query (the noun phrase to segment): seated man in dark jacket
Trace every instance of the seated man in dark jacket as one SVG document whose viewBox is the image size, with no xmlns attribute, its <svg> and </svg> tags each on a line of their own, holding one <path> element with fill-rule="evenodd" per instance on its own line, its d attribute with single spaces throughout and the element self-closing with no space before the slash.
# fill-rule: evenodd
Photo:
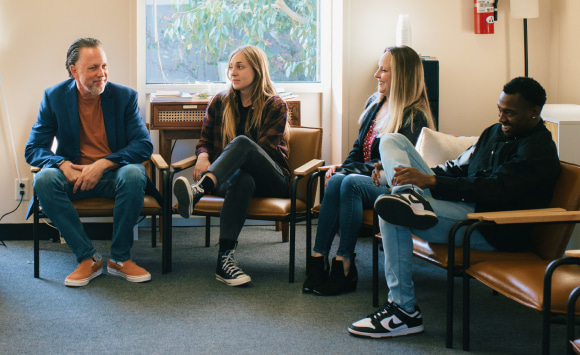
<svg viewBox="0 0 580 355">
<path fill-rule="evenodd" d="M 380 217 L 379 221 L 385 253 L 385 273 L 389 291 L 387 303 L 375 313 L 351 325 L 348 331 L 355 335 L 377 338 L 404 335 L 423 331 L 423 325 L 420 308 L 416 305 L 412 275 L 413 235 L 432 243 L 446 243 L 449 230 L 455 222 L 465 219 L 468 213 L 494 211 L 542 208 L 548 207 L 560 170 L 560 166 L 556 146 L 540 115 L 546 100 L 546 92 L 535 79 L 519 77 L 514 79 L 505 85 L 497 103 L 499 122 L 488 128 L 481 134 L 478 142 L 454 160 L 433 168 L 428 167 L 421 157 L 407 141 L 396 134 L 382 135 L 380 145 L 382 166 L 392 189 L 391 194 L 382 195 L 375 201 L 375 209 Z M 529 239 L 528 229 L 517 225 L 517 228 L 496 228 L 473 233 L 469 246 L 474 249 L 515 251 L 527 249 Z M 457 233 L 456 245 L 462 245 L 462 233 Z"/>
</svg>

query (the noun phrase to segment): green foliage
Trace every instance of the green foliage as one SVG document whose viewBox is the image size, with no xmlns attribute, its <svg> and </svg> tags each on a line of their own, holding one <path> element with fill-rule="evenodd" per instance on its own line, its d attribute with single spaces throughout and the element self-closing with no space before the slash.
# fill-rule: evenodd
<svg viewBox="0 0 580 355">
<path fill-rule="evenodd" d="M 191 76 L 195 77 L 200 65 L 194 65 L 195 59 L 202 59 L 208 66 L 216 66 L 218 62 L 226 62 L 230 52 L 238 46 L 252 44 L 264 50 L 270 60 L 271 75 L 275 81 L 318 81 L 318 0 L 187 0 L 172 5 L 165 14 L 158 12 L 159 46 L 172 66 L 190 66 Z M 155 34 L 148 34 L 149 48 L 154 45 L 149 40 Z M 175 70 L 163 62 L 168 71 Z"/>
</svg>

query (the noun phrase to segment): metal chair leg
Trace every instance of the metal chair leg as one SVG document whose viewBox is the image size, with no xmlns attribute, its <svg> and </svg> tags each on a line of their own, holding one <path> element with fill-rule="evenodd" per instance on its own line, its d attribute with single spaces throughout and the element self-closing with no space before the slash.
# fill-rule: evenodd
<svg viewBox="0 0 580 355">
<path fill-rule="evenodd" d="M 211 216 L 206 216 L 205 221 L 205 247 L 209 247 L 210 245 L 211 224 Z"/>
<path fill-rule="evenodd" d="M 34 255 L 34 277 L 39 279 L 39 206 L 39 201 L 36 195 L 34 194 L 33 200 L 34 205 L 33 206 L 33 233 Z"/>
<path fill-rule="evenodd" d="M 379 247 L 379 242 L 376 236 L 373 236 L 372 254 L 372 278 L 373 288 L 372 293 L 373 307 L 379 307 L 379 274 L 378 276 L 379 269 L 378 265 Z"/>
<path fill-rule="evenodd" d="M 576 287 L 571 293 L 568 300 L 567 307 L 567 338 L 568 342 L 567 347 L 567 354 L 574 354 L 572 343 L 575 339 L 574 328 L 575 330 L 575 319 L 576 305 L 577 301 L 580 296 L 580 287 Z"/>
</svg>

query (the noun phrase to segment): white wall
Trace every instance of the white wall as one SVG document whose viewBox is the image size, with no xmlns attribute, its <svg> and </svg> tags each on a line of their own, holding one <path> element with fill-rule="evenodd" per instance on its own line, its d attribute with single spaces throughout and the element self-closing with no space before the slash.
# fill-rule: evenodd
<svg viewBox="0 0 580 355">
<path fill-rule="evenodd" d="M 418 0 L 344 0 L 344 22 L 350 31 L 344 38 L 345 60 L 342 109 L 348 122 L 348 143 L 341 147 L 343 158 L 347 153 L 356 139 L 358 127 L 357 121 L 366 98 L 376 89 L 376 81 L 373 76 L 384 48 L 395 44 L 395 29 L 399 14 L 408 14 L 411 20 L 412 34 L 412 47 L 422 55 L 438 57 L 440 66 L 440 108 L 439 127 L 441 131 L 457 134 L 478 135 L 483 129 L 496 121 L 496 104 L 503 85 L 513 77 L 524 76 L 523 20 L 509 18 L 509 1 L 499 1 L 499 19 L 495 26 L 495 33 L 488 35 L 475 35 L 473 29 L 473 1 L 463 0 L 432 1 Z M 575 66 L 575 61 L 565 60 L 578 53 L 577 37 L 580 26 L 574 20 L 574 9 L 578 10 L 579 2 L 575 0 L 541 0 L 540 18 L 528 20 L 529 54 L 529 73 L 547 89 L 550 103 L 569 102 L 579 103 L 578 90 L 578 70 Z M 564 95 L 565 88 L 574 88 L 576 95 Z M 556 14 L 550 7 L 556 8 Z"/>
<path fill-rule="evenodd" d="M 342 79 L 341 90 L 332 92 L 332 118 L 339 118 L 344 114 L 343 121 L 328 123 L 337 152 L 324 152 L 334 163 L 342 160 L 352 145 L 358 129 L 357 120 L 366 97 L 375 90 L 374 72 L 380 55 L 386 46 L 394 44 L 394 31 L 398 14 L 407 13 L 411 17 L 413 45 L 422 54 L 436 56 L 440 61 L 440 129 L 446 132 L 469 135 L 476 134 L 496 120 L 496 102 L 503 84 L 512 77 L 523 74 L 523 46 L 522 21 L 509 19 L 509 1 L 500 1 L 500 18 L 494 35 L 473 35 L 473 9 L 471 0 L 428 1 L 424 0 L 333 0 L 334 14 L 342 14 L 344 55 L 332 59 L 340 65 L 339 74 L 333 73 L 333 77 Z M 102 40 L 108 56 L 111 81 L 137 88 L 136 47 L 136 5 L 138 0 L 20 0 L 0 0 L 0 71 L 4 82 L 21 175 L 32 178 L 23 156 L 24 145 L 36 116 L 43 90 L 67 78 L 64 63 L 68 46 L 78 37 L 94 36 Z M 580 54 L 578 43 L 580 25 L 576 19 L 580 5 L 578 0 L 541 0 L 540 18 L 529 20 L 530 58 L 530 74 L 541 82 L 548 91 L 550 103 L 580 103 L 579 69 L 575 63 Z M 0 202 L 1 214 L 14 209 L 14 180 L 17 176 L 3 100 L 0 100 L 0 148 L 5 153 L 0 156 Z M 315 100 L 319 94 L 304 95 L 303 116 L 309 124 L 320 123 L 321 104 Z M 25 207 L 21 207 L 17 212 L 4 218 L 1 223 L 23 223 Z M 334 28 L 341 27 L 334 21 Z"/>
<path fill-rule="evenodd" d="M 580 25 L 578 19 L 578 15 L 580 12 L 580 1 L 576 0 L 551 0 L 551 6 L 550 31 L 552 35 L 545 45 L 541 50 L 549 51 L 550 55 L 549 71 L 549 76 L 551 80 L 550 94 L 554 100 L 550 103 L 569 103 L 580 104 L 580 70 L 578 67 L 578 59 L 580 56 Z M 534 36 L 538 30 L 534 28 Z"/>
<path fill-rule="evenodd" d="M 134 0 L 93 0 L 89 1 L 67 0 L 50 1 L 34 0 L 0 0 L 0 71 L 5 89 L 7 105 L 14 136 L 19 169 L 22 177 L 33 178 L 24 159 L 24 147 L 31 127 L 35 120 L 44 89 L 66 79 L 68 75 L 65 68 L 66 52 L 71 43 L 79 37 L 95 37 L 103 41 L 110 65 L 110 80 L 125 85 L 134 87 L 135 76 L 134 59 L 135 48 L 134 33 L 134 12 L 135 4 Z M 0 187 L 0 213 L 4 214 L 16 207 L 14 187 L 14 180 L 18 177 L 11 145 L 4 100 L 0 100 L 0 149 L 4 152 L 0 157 Z M 23 223 L 28 201 L 14 213 L 5 217 L 1 223 Z"/>
</svg>

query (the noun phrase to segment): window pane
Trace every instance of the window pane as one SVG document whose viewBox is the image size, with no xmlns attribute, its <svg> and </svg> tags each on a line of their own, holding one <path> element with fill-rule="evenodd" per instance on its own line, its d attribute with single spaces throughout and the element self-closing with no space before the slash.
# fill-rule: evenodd
<svg viewBox="0 0 580 355">
<path fill-rule="evenodd" d="M 147 74 L 147 84 L 193 84 L 197 82 L 225 82 L 228 56 L 231 51 L 240 46 L 250 44 L 255 45 L 263 49 L 268 56 L 272 80 L 276 82 L 319 82 L 319 22 L 319 0 L 147 0 L 146 12 Z"/>
</svg>

